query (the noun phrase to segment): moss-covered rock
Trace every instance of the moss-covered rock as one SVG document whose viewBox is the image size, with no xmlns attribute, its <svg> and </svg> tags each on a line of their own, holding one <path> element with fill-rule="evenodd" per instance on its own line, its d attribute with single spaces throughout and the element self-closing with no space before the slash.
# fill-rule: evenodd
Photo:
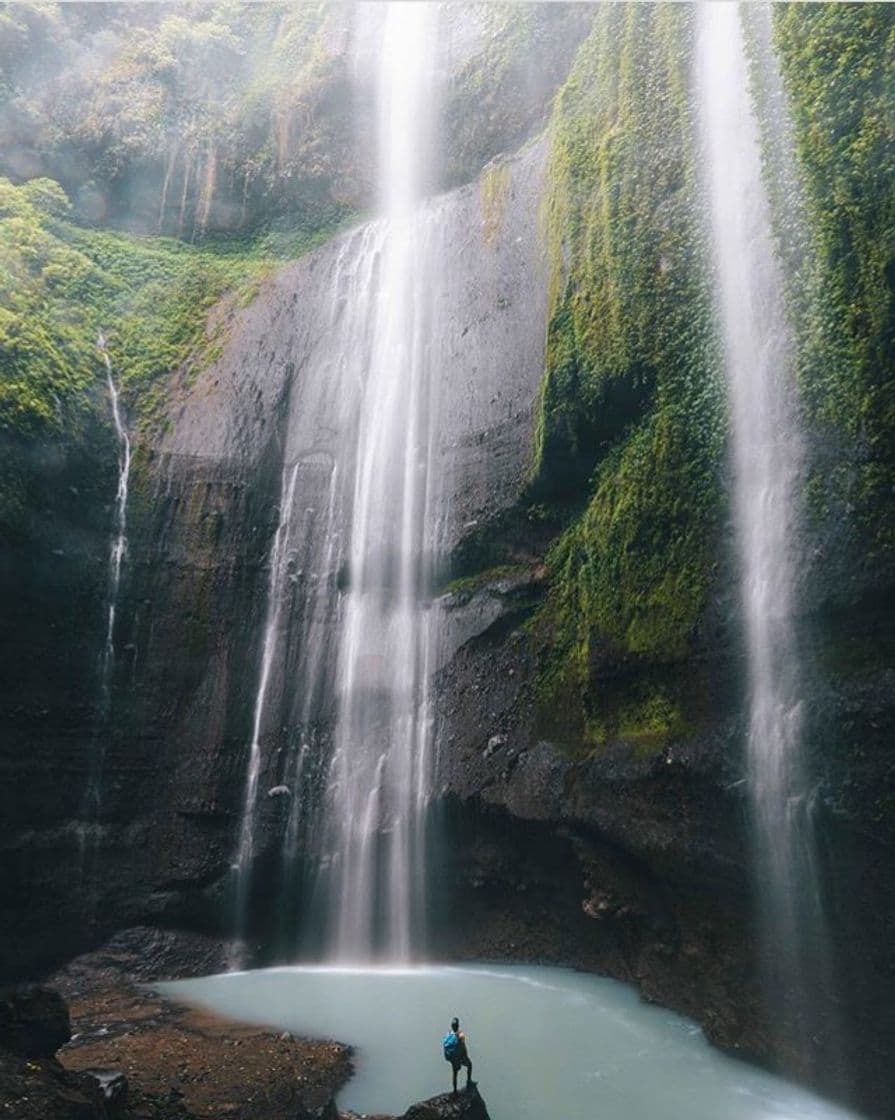
<svg viewBox="0 0 895 1120">
<path fill-rule="evenodd" d="M 134 419 L 147 419 L 159 405 L 165 377 L 194 352 L 199 366 L 212 355 L 217 339 L 205 332 L 208 311 L 226 290 L 253 292 L 273 263 L 267 252 L 251 242 L 194 247 L 169 238 L 148 238 L 86 229 L 70 221 L 68 200 L 58 183 L 41 178 L 19 186 L 0 178 L 0 428 L 19 436 L 36 436 L 52 432 L 76 438 L 87 414 L 97 406 L 97 395 L 89 391 L 105 382 L 105 369 L 95 341 L 102 330 L 116 377 Z"/>
<path fill-rule="evenodd" d="M 834 559 L 839 589 L 826 589 L 834 597 L 855 593 L 854 580 L 876 583 L 891 571 L 895 552 L 895 288 L 895 97 L 895 9 L 885 3 L 829 5 L 779 5 L 774 12 L 774 37 L 791 114 L 807 240 L 799 275 L 803 313 L 797 322 L 800 387 L 813 444 L 807 504 L 826 564 Z"/>
<path fill-rule="evenodd" d="M 600 696 L 589 687 L 594 661 L 610 648 L 618 658 L 660 662 L 685 657 L 703 608 L 715 561 L 716 527 L 722 496 L 719 467 L 724 437 L 724 413 L 702 231 L 689 103 L 690 13 L 679 6 L 603 5 L 554 106 L 551 184 L 546 210 L 553 279 L 533 492 L 554 501 L 585 495 L 586 508 L 557 541 L 548 558 L 553 585 L 541 618 L 551 651 L 542 680 L 543 699 L 551 713 L 573 718 L 587 739 L 589 727 L 607 727 Z M 655 728 L 658 694 L 650 694 L 648 724 Z M 676 714 L 658 722 L 670 728 L 679 720 Z"/>
</svg>

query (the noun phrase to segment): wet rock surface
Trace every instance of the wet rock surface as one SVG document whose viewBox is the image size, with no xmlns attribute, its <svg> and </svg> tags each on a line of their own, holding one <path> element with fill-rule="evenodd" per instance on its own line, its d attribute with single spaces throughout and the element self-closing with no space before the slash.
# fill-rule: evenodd
<svg viewBox="0 0 895 1120">
<path fill-rule="evenodd" d="M 0 1115 L 15 1120 L 233 1120 L 294 1120 L 298 1117 L 335 1117 L 333 1096 L 351 1073 L 350 1049 L 338 1043 L 311 1041 L 228 1022 L 167 1003 L 128 982 L 108 962 L 103 970 L 94 956 L 60 978 L 69 987 L 74 1035 L 58 1030 L 62 1018 L 68 1027 L 69 1008 L 57 992 L 41 990 L 25 1004 L 29 1033 L 17 1032 L 14 1040 L 23 1053 L 14 1053 L 4 1046 L 9 1036 L 0 1036 Z M 62 1047 L 56 1057 L 46 1051 L 55 1042 Z"/>
<path fill-rule="evenodd" d="M 490 1120 L 486 1105 L 479 1092 L 477 1084 L 454 1092 L 445 1093 L 414 1104 L 400 1117 L 395 1117 L 380 1115 L 370 1116 L 365 1120 Z M 356 1113 L 351 1112 L 340 1114 L 332 1120 L 363 1120 Z"/>
<path fill-rule="evenodd" d="M 54 1056 L 55 1052 L 70 1040 L 71 1033 L 68 1007 L 58 992 L 44 988 L 30 988 L 5 993 L 0 1001 L 0 1115 L 15 1120 L 108 1120 L 105 1099 L 97 1080 L 90 1076 L 65 1070 Z"/>
<path fill-rule="evenodd" d="M 83 1075 L 91 1077 L 98 1085 L 107 1111 L 111 1117 L 121 1116 L 124 1112 L 128 1099 L 128 1082 L 126 1076 L 119 1070 L 98 1067 L 82 1070 Z"/>
<path fill-rule="evenodd" d="M 54 1059 L 26 1059 L 0 1049 L 0 1116 L 14 1120 L 107 1120 L 108 1114 L 98 1083 L 92 1077 L 67 1071 Z"/>
<path fill-rule="evenodd" d="M 36 977 L 126 928 L 144 925 L 215 934 L 227 919 L 230 870 L 239 825 L 266 606 L 270 544 L 278 525 L 283 470 L 297 468 L 295 529 L 282 632 L 268 689 L 270 725 L 265 734 L 259 790 L 289 789 L 259 801 L 256 845 L 259 923 L 249 936 L 267 942 L 283 837 L 294 796 L 289 778 L 296 746 L 312 729 L 323 752 L 332 715 L 332 688 L 322 687 L 307 717 L 301 674 L 305 650 L 328 629 L 328 607 L 314 607 L 312 588 L 338 574 L 318 567 L 333 460 L 357 406 L 357 384 L 339 384 L 339 290 L 363 229 L 349 231 L 268 278 L 254 302 L 242 309 L 227 301 L 215 310 L 215 328 L 225 343 L 219 359 L 205 370 L 184 369 L 168 388 L 166 425 L 135 437 L 128 510 L 128 546 L 116 615 L 109 709 L 100 711 L 96 667 L 104 639 L 106 570 L 115 486 L 115 441 L 97 438 L 94 457 L 83 463 L 54 450 L 35 464 L 43 504 L 31 548 L 0 569 L 7 611 L 0 635 L 11 724 L 0 748 L 0 902 L 7 917 L 0 932 L 0 980 Z M 489 210 L 478 182 L 435 200 L 447 254 L 443 280 L 443 401 L 439 411 L 439 456 L 444 464 L 446 531 L 452 540 L 516 500 L 532 452 L 534 406 L 543 365 L 546 261 L 537 219 L 547 147 L 541 142 L 500 163 L 500 203 Z M 103 789 L 97 814 L 85 812 L 86 781 L 100 757 Z"/>
</svg>

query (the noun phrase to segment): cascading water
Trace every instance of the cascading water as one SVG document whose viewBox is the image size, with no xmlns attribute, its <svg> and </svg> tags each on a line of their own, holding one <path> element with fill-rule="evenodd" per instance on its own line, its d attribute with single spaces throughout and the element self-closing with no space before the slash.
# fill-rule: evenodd
<svg viewBox="0 0 895 1120">
<path fill-rule="evenodd" d="M 235 866 L 236 932 L 241 938 L 245 932 L 254 848 L 256 806 L 262 754 L 261 746 L 271 673 L 276 652 L 286 570 L 285 555 L 289 535 L 299 464 L 295 464 L 283 472 L 279 508 L 279 519 L 270 554 L 266 618 L 260 665 L 253 710 L 252 731 Z"/>
<path fill-rule="evenodd" d="M 802 685 L 794 624 L 797 512 L 802 453 L 792 382 L 792 344 L 787 325 L 783 280 L 772 237 L 769 201 L 763 179 L 759 133 L 750 94 L 744 36 L 737 4 L 705 3 L 698 8 L 697 62 L 706 175 L 731 418 L 734 514 L 742 575 L 742 606 L 748 662 L 749 709 L 748 750 L 759 898 L 764 940 L 762 956 L 775 1024 L 786 1044 L 804 1052 L 813 985 L 817 984 L 823 934 L 814 861 L 809 792 L 802 757 Z"/>
<path fill-rule="evenodd" d="M 122 418 L 117 387 L 104 335 L 100 332 L 95 343 L 103 359 L 114 427 L 118 444 L 118 477 L 115 501 L 114 532 L 109 552 L 105 639 L 99 661 L 99 708 L 88 756 L 87 782 L 82 801 L 77 832 L 79 859 L 79 878 L 87 880 L 88 917 L 94 921 L 97 903 L 97 855 L 99 838 L 98 823 L 102 801 L 103 774 L 105 763 L 105 733 L 111 698 L 111 680 L 115 657 L 114 632 L 123 563 L 127 548 L 127 523 L 126 519 L 131 456 L 130 439 Z"/>
<path fill-rule="evenodd" d="M 372 263 L 371 288 L 350 312 L 363 326 L 369 343 L 356 447 L 348 568 L 349 585 L 341 621 L 337 676 L 337 725 L 326 800 L 328 945 L 339 959 L 362 958 L 377 954 L 404 959 L 411 953 L 424 902 L 424 820 L 430 768 L 431 718 L 428 699 L 432 612 L 425 605 L 432 575 L 433 405 L 432 357 L 426 328 L 437 261 L 432 251 L 432 225 L 422 202 L 428 172 L 432 127 L 428 112 L 433 102 L 433 46 L 438 8 L 429 4 L 393 3 L 387 8 L 378 85 L 381 220 L 372 227 L 361 260 Z"/>
<path fill-rule="evenodd" d="M 109 572 L 105 640 L 100 659 L 100 724 L 105 723 L 109 708 L 111 677 L 115 659 L 114 636 L 116 613 L 123 561 L 127 548 L 127 523 L 126 518 L 131 457 L 130 439 L 123 421 L 119 401 L 118 389 L 114 379 L 112 366 L 104 336 L 100 333 L 97 339 L 97 347 L 103 358 L 114 426 L 119 449 L 118 462 L 118 478 L 115 503 L 114 534 L 110 549 L 108 567 Z M 99 732 L 91 755 L 84 804 L 84 816 L 91 820 L 95 819 L 100 808 L 104 752 Z"/>
<path fill-rule="evenodd" d="M 509 480 L 524 472 L 529 445 L 515 436 L 540 376 L 544 307 L 537 219 L 544 151 L 532 148 L 523 158 L 532 175 L 519 175 L 514 209 L 507 208 L 484 270 L 470 274 L 469 257 L 479 246 L 482 201 L 475 190 L 429 198 L 436 79 L 444 56 L 435 54 L 438 5 L 397 3 L 386 10 L 369 7 L 363 50 L 381 42 L 378 88 L 381 216 L 334 241 L 315 280 L 315 311 L 294 318 L 294 368 L 286 376 L 277 436 L 282 443 L 281 505 L 292 519 L 280 531 L 278 563 L 271 569 L 255 707 L 257 727 L 244 781 L 245 801 L 233 859 L 240 934 L 247 932 L 251 868 L 264 853 L 266 873 L 279 855 L 277 905 L 274 918 L 277 952 L 360 959 L 419 956 L 424 940 L 429 799 L 434 761 L 430 686 L 439 651 L 439 609 L 430 601 L 440 556 L 479 512 L 510 498 L 494 492 L 494 470 L 478 453 L 484 429 L 501 446 Z M 285 502 L 291 470 L 297 466 L 293 499 Z"/>
</svg>

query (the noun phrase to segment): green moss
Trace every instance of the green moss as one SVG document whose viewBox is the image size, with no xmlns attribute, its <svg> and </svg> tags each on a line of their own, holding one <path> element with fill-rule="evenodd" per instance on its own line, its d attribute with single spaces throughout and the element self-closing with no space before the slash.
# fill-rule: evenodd
<svg viewBox="0 0 895 1120">
<path fill-rule="evenodd" d="M 483 218 L 483 237 L 486 245 L 492 245 L 499 234 L 503 221 L 510 181 L 509 167 L 505 162 L 497 161 L 487 165 L 481 179 L 481 206 Z"/>
<path fill-rule="evenodd" d="M 589 719 L 584 728 L 584 742 L 600 747 L 619 740 L 633 747 L 638 755 L 646 757 L 658 752 L 672 739 L 685 733 L 689 727 L 676 700 L 664 689 L 641 685 L 635 686 L 618 708 Z"/>
<path fill-rule="evenodd" d="M 58 184 L 39 179 L 18 187 L 0 178 L 0 428 L 22 435 L 63 430 L 76 435 L 96 398 L 88 390 L 102 384 L 106 373 L 95 341 L 102 330 L 115 375 L 132 419 L 145 424 L 159 417 L 168 375 L 191 356 L 193 375 L 220 354 L 225 340 L 221 323 L 210 333 L 205 332 L 208 312 L 224 293 L 233 292 L 235 306 L 245 306 L 275 265 L 267 243 L 213 241 L 197 247 L 173 239 L 142 237 L 85 229 L 66 220 L 67 200 Z"/>
<path fill-rule="evenodd" d="M 808 418 L 828 450 L 824 460 L 814 465 L 814 488 L 827 490 L 824 503 L 812 502 L 813 511 L 831 512 L 851 526 L 853 542 L 862 562 L 887 563 L 895 556 L 895 394 L 895 242 L 895 99 L 891 96 L 895 70 L 895 8 L 885 3 L 828 5 L 784 4 L 774 8 L 774 38 L 790 107 L 809 244 L 796 278 L 802 287 L 804 314 L 798 319 L 800 387 Z"/>
<path fill-rule="evenodd" d="M 546 224 L 552 271 L 545 375 L 542 388 L 532 495 L 555 504 L 577 495 L 584 511 L 564 532 L 547 557 L 551 586 L 539 623 L 549 648 L 539 687 L 543 712 L 594 743 L 623 727 L 669 732 L 684 718 L 670 707 L 661 719 L 642 714 L 660 710 L 651 700 L 637 716 L 610 718 L 592 679 L 595 663 L 606 655 L 647 664 L 685 658 L 700 618 L 712 576 L 716 526 L 722 498 L 719 470 L 724 440 L 724 405 L 700 217 L 688 96 L 691 28 L 688 9 L 671 5 L 603 5 L 555 104 Z"/>
<path fill-rule="evenodd" d="M 531 575 L 532 567 L 530 563 L 504 564 L 488 568 L 471 575 L 451 580 L 444 589 L 444 593 L 460 596 L 470 596 L 483 588 L 502 580 L 524 577 Z"/>
</svg>

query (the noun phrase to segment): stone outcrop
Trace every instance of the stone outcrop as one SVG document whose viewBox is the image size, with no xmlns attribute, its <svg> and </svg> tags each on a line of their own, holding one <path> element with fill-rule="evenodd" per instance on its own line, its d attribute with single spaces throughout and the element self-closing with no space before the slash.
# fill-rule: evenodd
<svg viewBox="0 0 895 1120">
<path fill-rule="evenodd" d="M 71 1034 L 68 1006 L 57 992 L 44 988 L 27 988 L 4 993 L 0 999 L 0 1113 L 18 1120 L 107 1120 L 114 1114 L 107 1110 L 105 1094 L 97 1078 L 89 1074 L 66 1071 L 55 1058 L 56 1052 L 69 1041 Z M 118 1100 L 126 1093 L 126 1082 L 124 1090 L 119 1089 Z"/>
<path fill-rule="evenodd" d="M 486 1105 L 475 1083 L 468 1088 L 462 1089 L 455 1093 L 445 1093 L 411 1105 L 401 1117 L 371 1116 L 368 1120 L 490 1120 Z M 354 1112 L 338 1114 L 333 1120 L 362 1120 Z"/>
<path fill-rule="evenodd" d="M 31 1058 L 50 1058 L 71 1038 L 71 1032 L 68 1009 L 64 1001 L 57 992 L 43 987 L 32 987 L 13 990 L 0 995 L 0 1047 L 22 1057 Z"/>
<path fill-rule="evenodd" d="M 401 1120 L 489 1120 L 489 1115 L 484 1101 L 480 1095 L 477 1087 L 473 1085 L 468 1089 L 461 1090 L 456 1093 L 446 1093 L 412 1105 L 404 1114 Z"/>
</svg>

